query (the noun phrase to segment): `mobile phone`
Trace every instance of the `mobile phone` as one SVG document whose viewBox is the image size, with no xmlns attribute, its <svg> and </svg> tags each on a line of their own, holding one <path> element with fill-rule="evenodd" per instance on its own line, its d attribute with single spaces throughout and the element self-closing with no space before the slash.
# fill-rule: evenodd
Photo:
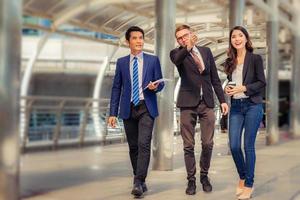
<svg viewBox="0 0 300 200">
<path fill-rule="evenodd" d="M 232 81 L 230 81 L 230 83 L 229 81 L 227 85 L 230 86 L 236 86 L 236 82 Z"/>
</svg>

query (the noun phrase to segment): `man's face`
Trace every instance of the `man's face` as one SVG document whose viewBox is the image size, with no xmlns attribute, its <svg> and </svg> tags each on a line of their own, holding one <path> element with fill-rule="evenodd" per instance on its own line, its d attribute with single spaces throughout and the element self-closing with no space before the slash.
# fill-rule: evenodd
<svg viewBox="0 0 300 200">
<path fill-rule="evenodd" d="M 183 29 L 177 32 L 176 33 L 176 39 L 179 45 L 183 47 L 186 47 L 187 45 L 187 41 L 191 39 L 190 38 L 191 31 L 187 29 Z"/>
<path fill-rule="evenodd" d="M 132 52 L 138 52 L 142 51 L 144 43 L 144 41 L 143 34 L 141 32 L 137 31 L 134 31 L 130 33 L 130 37 L 128 42 L 127 40 L 130 49 L 131 49 Z"/>
</svg>

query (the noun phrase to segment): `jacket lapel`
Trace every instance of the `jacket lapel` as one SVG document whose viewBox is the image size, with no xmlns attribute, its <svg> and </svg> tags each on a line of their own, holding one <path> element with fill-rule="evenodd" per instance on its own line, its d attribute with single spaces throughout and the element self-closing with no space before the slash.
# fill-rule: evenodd
<svg viewBox="0 0 300 200">
<path fill-rule="evenodd" d="M 245 57 L 243 69 L 243 83 L 244 81 L 245 80 L 246 76 L 250 63 L 251 59 L 250 61 L 251 54 L 247 51 Z"/>
<path fill-rule="evenodd" d="M 191 63 L 193 63 L 195 66 L 196 64 L 193 58 L 189 52 L 189 55 L 187 56 Z"/>
<path fill-rule="evenodd" d="M 145 79 L 149 66 L 148 67 L 149 63 L 149 58 L 147 54 L 143 53 L 143 71 L 142 82 L 143 84 L 141 85 L 145 86 L 143 85 L 148 83 L 145 83 L 144 84 Z"/>
<path fill-rule="evenodd" d="M 193 63 L 193 66 L 195 66 L 194 69 L 195 72 L 199 73 L 199 71 L 197 65 L 194 60 L 190 52 L 188 56 L 187 56 L 191 63 Z M 204 53 L 202 49 L 200 47 L 196 46 L 199 52 L 200 53 L 204 63 L 206 66 L 204 59 L 205 58 L 207 57 L 203 57 Z"/>
<path fill-rule="evenodd" d="M 203 62 L 205 66 L 205 68 L 209 66 L 209 65 L 206 64 L 207 58 L 207 57 L 203 49 L 203 48 L 196 46 L 198 50 L 199 51 L 202 58 Z"/>
<path fill-rule="evenodd" d="M 130 71 L 130 56 L 129 54 L 126 58 L 125 60 L 124 58 L 124 67 L 125 73 L 129 81 L 131 82 Z"/>
</svg>

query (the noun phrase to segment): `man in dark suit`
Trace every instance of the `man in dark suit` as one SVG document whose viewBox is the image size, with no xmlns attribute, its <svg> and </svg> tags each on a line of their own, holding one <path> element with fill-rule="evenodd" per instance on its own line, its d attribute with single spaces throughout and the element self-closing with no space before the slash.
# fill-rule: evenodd
<svg viewBox="0 0 300 200">
<path fill-rule="evenodd" d="M 129 151 L 134 177 L 134 185 L 131 193 L 139 198 L 147 189 L 145 182 L 150 159 L 151 142 L 154 120 L 158 115 L 158 110 L 156 93 L 162 90 L 164 86 L 164 82 L 154 83 L 153 82 L 162 78 L 160 62 L 157 56 L 147 54 L 142 51 L 144 43 L 144 32 L 140 27 L 133 26 L 128 29 L 125 36 L 130 49 L 130 54 L 117 60 L 115 75 L 112 88 L 110 107 L 110 116 L 108 120 L 108 124 L 113 127 L 115 127 L 119 108 L 120 107 L 119 117 L 123 119 L 125 131 L 129 146 Z"/>
<path fill-rule="evenodd" d="M 212 154 L 215 123 L 213 90 L 212 86 L 221 104 L 222 112 L 225 116 L 227 114 L 228 110 L 220 80 L 218 75 L 213 56 L 209 48 L 196 46 L 197 36 L 193 33 L 188 25 L 181 25 L 176 28 L 175 35 L 177 41 L 180 47 L 172 50 L 170 53 L 170 57 L 172 61 L 176 66 L 181 78 L 181 84 L 177 101 L 177 105 L 180 109 L 180 129 L 183 140 L 184 148 L 184 156 L 187 173 L 188 185 L 186 189 L 186 194 L 191 195 L 196 194 L 196 184 L 195 180 L 196 168 L 194 151 L 195 139 L 194 141 L 195 131 L 195 127 L 198 117 L 200 122 L 202 150 L 200 160 L 200 181 L 205 192 L 212 192 L 212 187 L 208 177 L 208 172 Z"/>
</svg>

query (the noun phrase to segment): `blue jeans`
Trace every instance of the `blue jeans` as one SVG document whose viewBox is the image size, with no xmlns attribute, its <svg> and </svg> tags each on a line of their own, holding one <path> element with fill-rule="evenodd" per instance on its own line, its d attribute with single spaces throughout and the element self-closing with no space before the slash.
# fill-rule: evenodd
<svg viewBox="0 0 300 200">
<path fill-rule="evenodd" d="M 245 180 L 245 187 L 252 187 L 254 182 L 254 174 L 256 157 L 255 152 L 255 142 L 258 129 L 263 116 L 263 111 L 262 104 L 256 104 L 250 101 L 252 100 L 248 99 L 231 99 L 231 105 L 229 121 L 229 140 L 232 156 L 236 166 L 240 179 Z M 241 147 L 241 141 L 243 129 L 244 129 L 244 143 L 245 159 Z"/>
</svg>

